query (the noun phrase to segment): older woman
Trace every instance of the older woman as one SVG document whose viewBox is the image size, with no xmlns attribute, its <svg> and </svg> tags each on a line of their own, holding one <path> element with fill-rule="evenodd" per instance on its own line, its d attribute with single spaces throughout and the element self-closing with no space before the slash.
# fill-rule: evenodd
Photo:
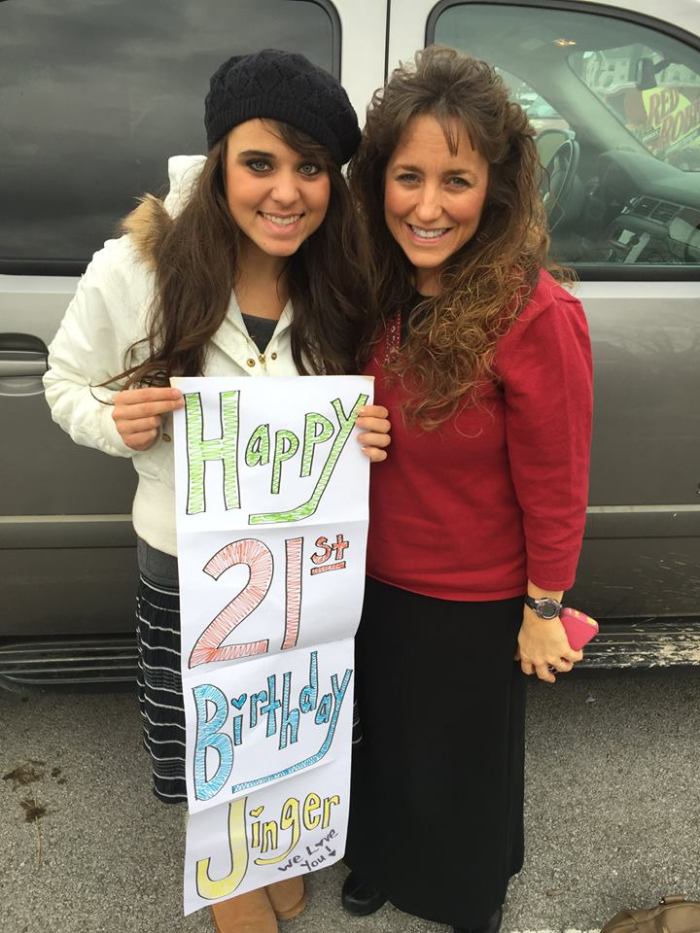
<svg viewBox="0 0 700 933">
<path fill-rule="evenodd" d="M 352 811 L 343 904 L 353 914 L 371 913 L 387 899 L 401 910 L 466 931 L 498 931 L 508 880 L 523 863 L 524 673 L 552 682 L 583 656 L 570 648 L 558 617 L 563 591 L 572 585 L 582 540 L 587 493 L 591 417 L 591 362 L 586 320 L 580 303 L 546 271 L 548 239 L 538 188 L 539 166 L 531 128 L 492 67 L 449 49 L 432 47 L 417 55 L 415 67 L 400 67 L 372 101 L 362 144 L 351 166 L 351 183 L 371 234 L 378 305 L 385 317 L 369 372 L 376 376 L 376 397 L 393 415 L 393 455 L 373 473 L 366 604 L 357 641 L 357 694 L 363 737 L 354 760 Z"/>
</svg>

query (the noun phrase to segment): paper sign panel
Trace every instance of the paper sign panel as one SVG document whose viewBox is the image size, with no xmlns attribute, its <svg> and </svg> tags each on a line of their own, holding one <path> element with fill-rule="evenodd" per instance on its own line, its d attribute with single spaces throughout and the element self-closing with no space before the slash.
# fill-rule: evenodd
<svg viewBox="0 0 700 933">
<path fill-rule="evenodd" d="M 369 464 L 353 435 L 357 411 L 372 398 L 373 379 L 363 376 L 344 377 L 239 378 L 178 378 L 171 381 L 184 392 L 186 407 L 174 413 L 178 532 L 269 527 L 276 524 L 289 525 L 301 522 L 320 524 L 349 518 L 348 502 L 353 519 L 367 519 L 367 479 Z"/>
<path fill-rule="evenodd" d="M 187 622 L 182 631 L 184 676 L 203 664 L 221 665 L 271 653 L 342 639 L 354 634 L 361 611 L 365 579 L 366 523 L 345 521 L 323 526 L 266 529 L 241 536 L 241 532 L 209 532 L 181 536 L 180 548 L 181 615 Z"/>
<path fill-rule="evenodd" d="M 189 809 L 192 814 L 229 801 L 258 788 L 274 784 L 333 760 L 338 754 L 347 757 L 351 739 L 354 655 L 354 639 L 249 660 L 245 663 L 214 670 L 212 664 L 191 673 L 184 687 L 187 734 L 187 772 Z"/>
<path fill-rule="evenodd" d="M 340 760 L 266 789 L 249 794 L 225 806 L 217 807 L 189 817 L 184 878 L 184 913 L 188 914 L 198 909 L 274 882 L 329 866 L 341 858 L 345 850 L 350 778 L 348 760 Z"/>
</svg>

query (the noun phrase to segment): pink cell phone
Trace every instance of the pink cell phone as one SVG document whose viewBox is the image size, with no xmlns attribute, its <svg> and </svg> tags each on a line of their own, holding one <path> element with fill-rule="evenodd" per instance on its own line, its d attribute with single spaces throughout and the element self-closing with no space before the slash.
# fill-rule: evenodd
<svg viewBox="0 0 700 933">
<path fill-rule="evenodd" d="M 559 618 L 565 630 L 567 638 L 572 649 L 577 650 L 581 649 L 598 633 L 599 629 L 598 623 L 583 612 L 568 607 L 564 607 L 561 612 Z"/>
</svg>

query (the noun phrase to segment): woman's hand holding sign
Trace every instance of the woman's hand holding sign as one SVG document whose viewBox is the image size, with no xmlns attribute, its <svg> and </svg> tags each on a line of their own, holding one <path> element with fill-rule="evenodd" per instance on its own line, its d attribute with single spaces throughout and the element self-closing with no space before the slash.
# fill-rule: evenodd
<svg viewBox="0 0 700 933">
<path fill-rule="evenodd" d="M 123 390 L 115 395 L 112 417 L 118 432 L 126 445 L 136 451 L 144 451 L 151 447 L 158 437 L 162 422 L 162 415 L 183 407 L 184 401 L 180 390 L 169 387 L 155 387 Z"/>
<path fill-rule="evenodd" d="M 387 456 L 386 448 L 391 444 L 390 430 L 392 425 L 388 419 L 388 410 L 382 405 L 367 405 L 360 410 L 356 425 L 361 432 L 357 438 L 362 445 L 363 452 L 373 462 L 379 462 L 385 460 Z"/>
</svg>

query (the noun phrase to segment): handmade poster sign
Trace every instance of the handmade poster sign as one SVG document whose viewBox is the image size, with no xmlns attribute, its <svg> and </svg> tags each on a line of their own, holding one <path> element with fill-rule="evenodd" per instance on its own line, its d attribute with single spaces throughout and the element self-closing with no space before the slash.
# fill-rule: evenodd
<svg viewBox="0 0 700 933">
<path fill-rule="evenodd" d="M 362 606 L 368 509 L 369 464 L 352 435 L 358 411 L 372 399 L 372 379 L 359 377 L 204 378 L 172 380 L 184 392 L 185 406 L 174 417 L 177 526 L 182 638 L 181 659 L 186 720 L 186 752 L 189 818 L 185 872 L 185 913 L 286 877 L 308 872 L 337 861 L 344 853 L 348 803 L 354 666 L 353 639 Z"/>
</svg>

